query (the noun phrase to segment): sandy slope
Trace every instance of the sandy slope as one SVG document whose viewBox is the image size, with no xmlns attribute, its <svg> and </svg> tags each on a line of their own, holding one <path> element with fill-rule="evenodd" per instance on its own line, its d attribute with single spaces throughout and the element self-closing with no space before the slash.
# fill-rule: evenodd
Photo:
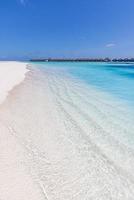
<svg viewBox="0 0 134 200">
<path fill-rule="evenodd" d="M 27 63 L 26 65 L 26 63 L 11 61 L 13 62 L 9 61 L 11 62 L 0 62 L 0 103 L 2 103 L 5 98 L 10 90 L 16 85 L 17 85 L 25 78 L 25 74 L 28 70 L 26 68 Z"/>
<path fill-rule="evenodd" d="M 13 137 L 11 130 L 7 127 L 1 123 L 1 119 L 0 122 L 0 200 L 5 200 L 9 199 L 18 200 L 25 200 L 30 199 L 34 200 L 41 199 L 45 199 L 45 198 L 37 184 L 34 183 L 34 182 L 28 173 L 24 163 L 27 156 L 25 149 L 21 147 L 15 137 Z M 26 72 L 28 72 L 27 65 L 26 63 L 18 62 L 0 62 L 0 103 L 1 105 L 6 98 L 8 94 L 15 86 L 19 84 L 24 80 Z M 4 114 L 3 112 L 2 115 Z"/>
</svg>

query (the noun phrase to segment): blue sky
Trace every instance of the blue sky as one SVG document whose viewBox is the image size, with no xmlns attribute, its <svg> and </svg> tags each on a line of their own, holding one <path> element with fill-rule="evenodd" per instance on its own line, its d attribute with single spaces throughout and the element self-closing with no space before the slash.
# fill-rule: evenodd
<svg viewBox="0 0 134 200">
<path fill-rule="evenodd" d="M 57 57 L 115 57 L 134 56 L 134 0 L 0 0 L 0 58 L 2 59 L 40 57 L 50 57 L 48 56 Z"/>
</svg>

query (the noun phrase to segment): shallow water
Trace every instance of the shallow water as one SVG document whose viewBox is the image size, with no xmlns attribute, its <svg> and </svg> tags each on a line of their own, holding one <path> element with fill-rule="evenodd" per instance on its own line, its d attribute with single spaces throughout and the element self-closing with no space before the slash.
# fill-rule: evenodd
<svg viewBox="0 0 134 200">
<path fill-rule="evenodd" d="M 39 189 L 41 197 L 37 196 L 35 199 L 74 200 L 89 199 L 98 200 L 134 200 L 134 177 L 133 173 L 134 163 L 134 145 L 133 104 L 131 92 L 127 91 L 129 98 L 126 97 L 126 90 L 121 89 L 120 95 L 117 91 L 123 82 L 123 76 L 127 83 L 126 76 L 122 75 L 118 81 L 113 81 L 113 85 L 109 90 L 110 81 L 119 78 L 119 72 L 123 71 L 122 66 L 117 67 L 113 66 L 102 66 L 103 64 L 95 64 L 83 63 L 84 67 L 79 63 L 67 63 L 63 64 L 51 63 L 43 64 L 34 64 L 30 67 L 31 71 L 27 75 L 25 82 L 16 88 L 10 95 L 0 109 L 0 121 L 8 130 L 5 134 L 13 137 L 17 143 L 24 151 L 20 162 L 20 153 L 19 149 L 16 157 L 24 170 Z M 127 73 L 133 73 L 127 66 Z M 113 78 L 110 74 L 114 73 Z M 119 87 L 116 87 L 117 82 Z"/>
<path fill-rule="evenodd" d="M 119 98 L 129 104 L 134 106 L 134 64 L 122 64 L 114 63 L 116 64 L 104 63 L 96 63 L 82 62 L 78 63 L 72 62 L 62 63 L 58 63 L 54 62 L 56 63 L 50 63 L 46 64 L 42 63 L 41 65 L 39 62 L 38 66 L 42 67 L 61 68 L 67 70 L 69 74 L 70 74 L 76 77 L 81 80 L 85 81 L 86 83 L 87 84 L 95 86 L 100 90 L 105 91 Z"/>
</svg>

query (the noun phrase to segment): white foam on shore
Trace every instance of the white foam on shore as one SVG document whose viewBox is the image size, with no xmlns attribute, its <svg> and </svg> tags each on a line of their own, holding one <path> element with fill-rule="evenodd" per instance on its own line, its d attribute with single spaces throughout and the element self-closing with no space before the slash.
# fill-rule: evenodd
<svg viewBox="0 0 134 200">
<path fill-rule="evenodd" d="M 27 66 L 27 64 L 22 62 L 8 61 L 10 62 L 5 61 L 7 62 L 0 62 L 0 104 L 4 101 L 10 90 L 12 90 L 14 87 L 15 86 L 22 82 L 24 80 L 26 72 L 28 71 Z"/>
</svg>

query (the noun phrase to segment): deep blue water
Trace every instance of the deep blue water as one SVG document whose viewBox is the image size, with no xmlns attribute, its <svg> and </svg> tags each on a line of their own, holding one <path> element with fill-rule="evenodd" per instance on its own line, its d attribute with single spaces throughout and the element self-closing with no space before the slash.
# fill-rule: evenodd
<svg viewBox="0 0 134 200">
<path fill-rule="evenodd" d="M 56 62 L 53 62 L 49 63 L 38 63 L 42 68 L 42 66 L 63 68 L 67 70 L 72 75 L 84 81 L 88 84 L 92 85 L 96 87 L 100 90 L 105 91 L 113 95 L 114 96 L 119 98 L 124 101 L 131 106 L 134 107 L 134 65 L 133 63 L 129 64 L 105 63 L 98 63 L 82 62 L 76 63 L 78 62 L 68 62 L 62 63 Z"/>
</svg>

